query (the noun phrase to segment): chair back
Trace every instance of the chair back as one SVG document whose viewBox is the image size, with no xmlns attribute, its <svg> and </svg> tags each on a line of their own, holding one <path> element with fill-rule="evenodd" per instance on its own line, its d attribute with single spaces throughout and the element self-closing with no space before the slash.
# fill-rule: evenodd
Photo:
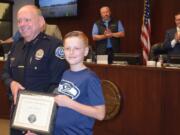
<svg viewBox="0 0 180 135">
<path fill-rule="evenodd" d="M 159 43 L 157 43 L 151 46 L 149 57 L 149 60 L 153 60 L 157 61 L 160 54 L 167 54 L 163 47 L 163 43 L 161 42 Z"/>
</svg>

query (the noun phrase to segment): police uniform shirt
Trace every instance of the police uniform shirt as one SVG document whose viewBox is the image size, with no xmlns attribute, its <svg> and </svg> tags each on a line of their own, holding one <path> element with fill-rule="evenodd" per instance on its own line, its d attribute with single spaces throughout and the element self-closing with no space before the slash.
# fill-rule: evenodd
<svg viewBox="0 0 180 135">
<path fill-rule="evenodd" d="M 68 65 L 66 61 L 64 59 L 64 55 L 62 46 L 62 42 L 52 37 L 46 35 L 42 33 L 40 33 L 33 41 L 25 43 L 23 39 L 20 40 L 14 44 L 11 50 L 7 61 L 6 61 L 2 77 L 7 85 L 9 86 L 11 81 L 14 80 L 18 82 L 23 86 L 25 87 L 25 89 L 37 91 L 46 91 L 53 90 L 57 85 L 61 78 L 63 72 L 67 69 Z"/>
</svg>

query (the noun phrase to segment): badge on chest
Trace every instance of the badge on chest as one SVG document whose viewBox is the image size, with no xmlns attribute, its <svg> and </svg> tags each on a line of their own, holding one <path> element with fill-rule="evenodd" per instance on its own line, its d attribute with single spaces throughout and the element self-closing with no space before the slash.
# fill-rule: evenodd
<svg viewBox="0 0 180 135">
<path fill-rule="evenodd" d="M 35 54 L 35 59 L 37 60 L 41 60 L 43 58 L 44 54 L 44 50 L 42 49 L 38 49 Z"/>
</svg>

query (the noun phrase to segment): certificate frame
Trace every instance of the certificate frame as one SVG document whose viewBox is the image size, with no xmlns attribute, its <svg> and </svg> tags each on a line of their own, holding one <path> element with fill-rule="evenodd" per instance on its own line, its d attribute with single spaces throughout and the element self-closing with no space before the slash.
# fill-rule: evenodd
<svg viewBox="0 0 180 135">
<path fill-rule="evenodd" d="M 52 133 L 53 126 L 56 109 L 56 105 L 55 103 L 53 94 L 47 94 L 40 92 L 36 92 L 28 90 L 20 90 L 18 94 L 17 101 L 14 112 L 13 113 L 11 125 L 11 127 L 17 129 L 25 131 L 29 130 L 35 133 L 46 134 L 48 135 Z"/>
</svg>

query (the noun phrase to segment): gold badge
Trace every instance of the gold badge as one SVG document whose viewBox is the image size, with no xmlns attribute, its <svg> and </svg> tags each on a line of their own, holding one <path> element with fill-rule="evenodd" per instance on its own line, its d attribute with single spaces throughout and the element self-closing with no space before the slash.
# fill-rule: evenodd
<svg viewBox="0 0 180 135">
<path fill-rule="evenodd" d="M 38 49 L 40 50 L 37 50 L 35 55 L 35 59 L 38 60 L 42 59 L 42 58 L 44 55 L 44 51 L 42 49 Z"/>
</svg>

